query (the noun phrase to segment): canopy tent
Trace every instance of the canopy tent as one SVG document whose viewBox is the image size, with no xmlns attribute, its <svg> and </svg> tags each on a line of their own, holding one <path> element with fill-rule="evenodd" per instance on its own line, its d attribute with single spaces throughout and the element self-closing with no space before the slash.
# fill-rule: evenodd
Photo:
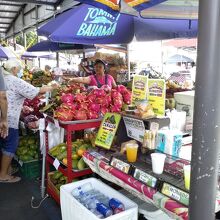
<svg viewBox="0 0 220 220">
<path fill-rule="evenodd" d="M 174 39 L 163 42 L 163 46 L 172 46 L 178 48 L 197 47 L 197 39 L 195 38 L 191 39 Z"/>
<path fill-rule="evenodd" d="M 177 38 L 190 37 L 197 37 L 197 20 L 183 20 L 161 19 L 144 19 L 122 14 L 118 14 L 114 16 L 101 9 L 86 5 L 82 5 L 74 9 L 71 9 L 61 14 L 44 25 L 39 28 L 37 32 L 40 35 L 46 36 L 50 41 L 66 43 L 81 44 L 126 44 L 131 42 L 134 37 L 139 41 L 145 41 Z"/>
<path fill-rule="evenodd" d="M 12 58 L 16 58 L 16 56 L 9 48 L 5 47 L 4 47 L 0 45 L 0 59 L 2 60 L 6 60 Z"/>
<path fill-rule="evenodd" d="M 78 0 L 81 2 L 89 4 L 94 5 L 100 8 L 105 9 L 107 8 L 108 11 L 113 12 L 120 10 L 121 13 L 134 15 L 139 17 L 139 13 L 142 17 L 149 18 L 165 18 L 172 19 L 170 18 L 179 19 L 197 19 L 198 17 L 198 8 L 199 0 L 174 0 L 158 1 L 152 0 L 148 1 L 147 6 L 146 3 L 147 1 L 122 0 L 116 2 L 115 4 L 117 6 L 114 11 L 114 7 L 107 3 L 111 2 L 115 2 L 114 0 L 111 1 L 107 0 L 102 1 L 92 0 Z M 132 3 L 135 3 L 140 6 L 138 10 Z M 148 7 L 143 7 L 146 6 Z"/>
<path fill-rule="evenodd" d="M 75 44 L 68 44 L 53 42 L 46 40 L 48 41 L 42 41 L 38 43 L 27 49 L 27 51 L 31 52 L 48 51 L 54 52 L 66 50 L 80 50 L 91 49 L 95 49 L 95 47 L 91 45 Z"/>
<path fill-rule="evenodd" d="M 142 1 L 132 0 L 121 0 L 117 1 L 113 0 L 98 0 L 78 0 L 79 2 L 87 4 L 90 4 L 96 7 L 99 7 L 112 13 L 116 13 L 120 11 L 122 2 L 126 3 L 127 4 L 132 8 L 138 11 L 143 11 L 141 10 L 146 9 L 154 6 L 163 2 L 168 1 L 166 0 L 146 0 Z"/>
<path fill-rule="evenodd" d="M 23 59 L 27 59 L 40 58 L 51 59 L 55 59 L 56 57 L 56 55 L 52 53 L 38 52 L 31 52 L 25 51 L 27 52 L 23 52 L 25 53 L 21 55 L 22 60 Z"/>
<path fill-rule="evenodd" d="M 168 64 L 183 63 L 190 63 L 194 62 L 194 60 L 190 58 L 183 55 L 177 54 L 176 54 L 172 56 L 167 59 L 165 63 Z"/>
</svg>

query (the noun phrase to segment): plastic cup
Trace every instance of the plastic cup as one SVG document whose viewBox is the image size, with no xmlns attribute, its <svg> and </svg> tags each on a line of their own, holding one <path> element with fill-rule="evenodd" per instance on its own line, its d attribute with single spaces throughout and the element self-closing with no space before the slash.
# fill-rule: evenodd
<svg viewBox="0 0 220 220">
<path fill-rule="evenodd" d="M 163 172 L 165 159 L 166 157 L 166 155 L 161 153 L 152 153 L 151 155 L 152 165 L 152 169 L 155 174 L 162 174 Z"/>
<path fill-rule="evenodd" d="M 185 187 L 188 191 L 190 188 L 190 181 L 191 169 L 191 165 L 184 165 L 183 169 L 184 167 L 184 179 Z"/>
<path fill-rule="evenodd" d="M 126 153 L 128 162 L 136 162 L 137 158 L 138 144 L 133 143 L 130 143 L 126 144 Z"/>
</svg>

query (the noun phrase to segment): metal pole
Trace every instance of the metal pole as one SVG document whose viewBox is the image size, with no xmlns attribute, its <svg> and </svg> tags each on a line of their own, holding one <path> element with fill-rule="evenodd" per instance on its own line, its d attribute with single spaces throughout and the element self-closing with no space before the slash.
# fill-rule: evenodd
<svg viewBox="0 0 220 220">
<path fill-rule="evenodd" d="M 56 52 L 56 57 L 57 67 L 59 67 L 59 52 Z"/>
<path fill-rule="evenodd" d="M 220 61 L 219 63 L 220 55 L 220 18 L 220 0 L 199 0 L 199 23 L 198 52 L 197 69 L 195 93 L 194 123 L 193 128 L 193 137 L 192 160 L 191 165 L 192 169 L 191 182 L 191 186 L 189 210 L 189 220 L 215 220 L 215 206 L 217 182 L 218 170 L 218 160 L 220 148 L 220 95 Z"/>
<path fill-rule="evenodd" d="M 127 44 L 127 60 L 128 74 L 128 80 L 129 82 L 131 78 L 130 73 L 130 55 L 129 44 Z"/>
</svg>

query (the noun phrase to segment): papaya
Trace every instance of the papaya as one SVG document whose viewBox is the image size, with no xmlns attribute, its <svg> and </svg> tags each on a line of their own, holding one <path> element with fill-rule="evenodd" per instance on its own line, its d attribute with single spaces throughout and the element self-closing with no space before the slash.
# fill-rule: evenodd
<svg viewBox="0 0 220 220">
<path fill-rule="evenodd" d="M 72 155 L 72 159 L 75 160 L 79 159 L 79 157 L 76 152 L 73 152 Z"/>
<path fill-rule="evenodd" d="M 80 170 L 82 170 L 86 168 L 86 165 L 82 157 L 78 162 L 77 164 L 77 168 Z"/>
<path fill-rule="evenodd" d="M 78 160 L 72 160 L 72 169 L 77 169 L 78 167 L 77 168 Z"/>
<path fill-rule="evenodd" d="M 57 159 L 61 161 L 62 159 L 63 161 L 63 158 L 67 157 L 67 152 L 65 151 L 63 152 L 58 155 L 57 154 Z"/>
</svg>

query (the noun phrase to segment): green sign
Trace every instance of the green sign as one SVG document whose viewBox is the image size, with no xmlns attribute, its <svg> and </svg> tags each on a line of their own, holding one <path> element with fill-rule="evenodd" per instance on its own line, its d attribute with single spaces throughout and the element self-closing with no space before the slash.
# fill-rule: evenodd
<svg viewBox="0 0 220 220">
<path fill-rule="evenodd" d="M 121 119 L 121 115 L 114 113 L 106 113 L 103 119 L 97 135 L 95 142 L 96 145 L 102 147 L 106 149 L 110 149 L 114 138 Z"/>
<path fill-rule="evenodd" d="M 167 183 L 163 183 L 163 186 L 161 192 L 165 195 L 187 206 L 188 206 L 189 202 L 189 193 L 188 193 L 173 186 Z"/>
</svg>

